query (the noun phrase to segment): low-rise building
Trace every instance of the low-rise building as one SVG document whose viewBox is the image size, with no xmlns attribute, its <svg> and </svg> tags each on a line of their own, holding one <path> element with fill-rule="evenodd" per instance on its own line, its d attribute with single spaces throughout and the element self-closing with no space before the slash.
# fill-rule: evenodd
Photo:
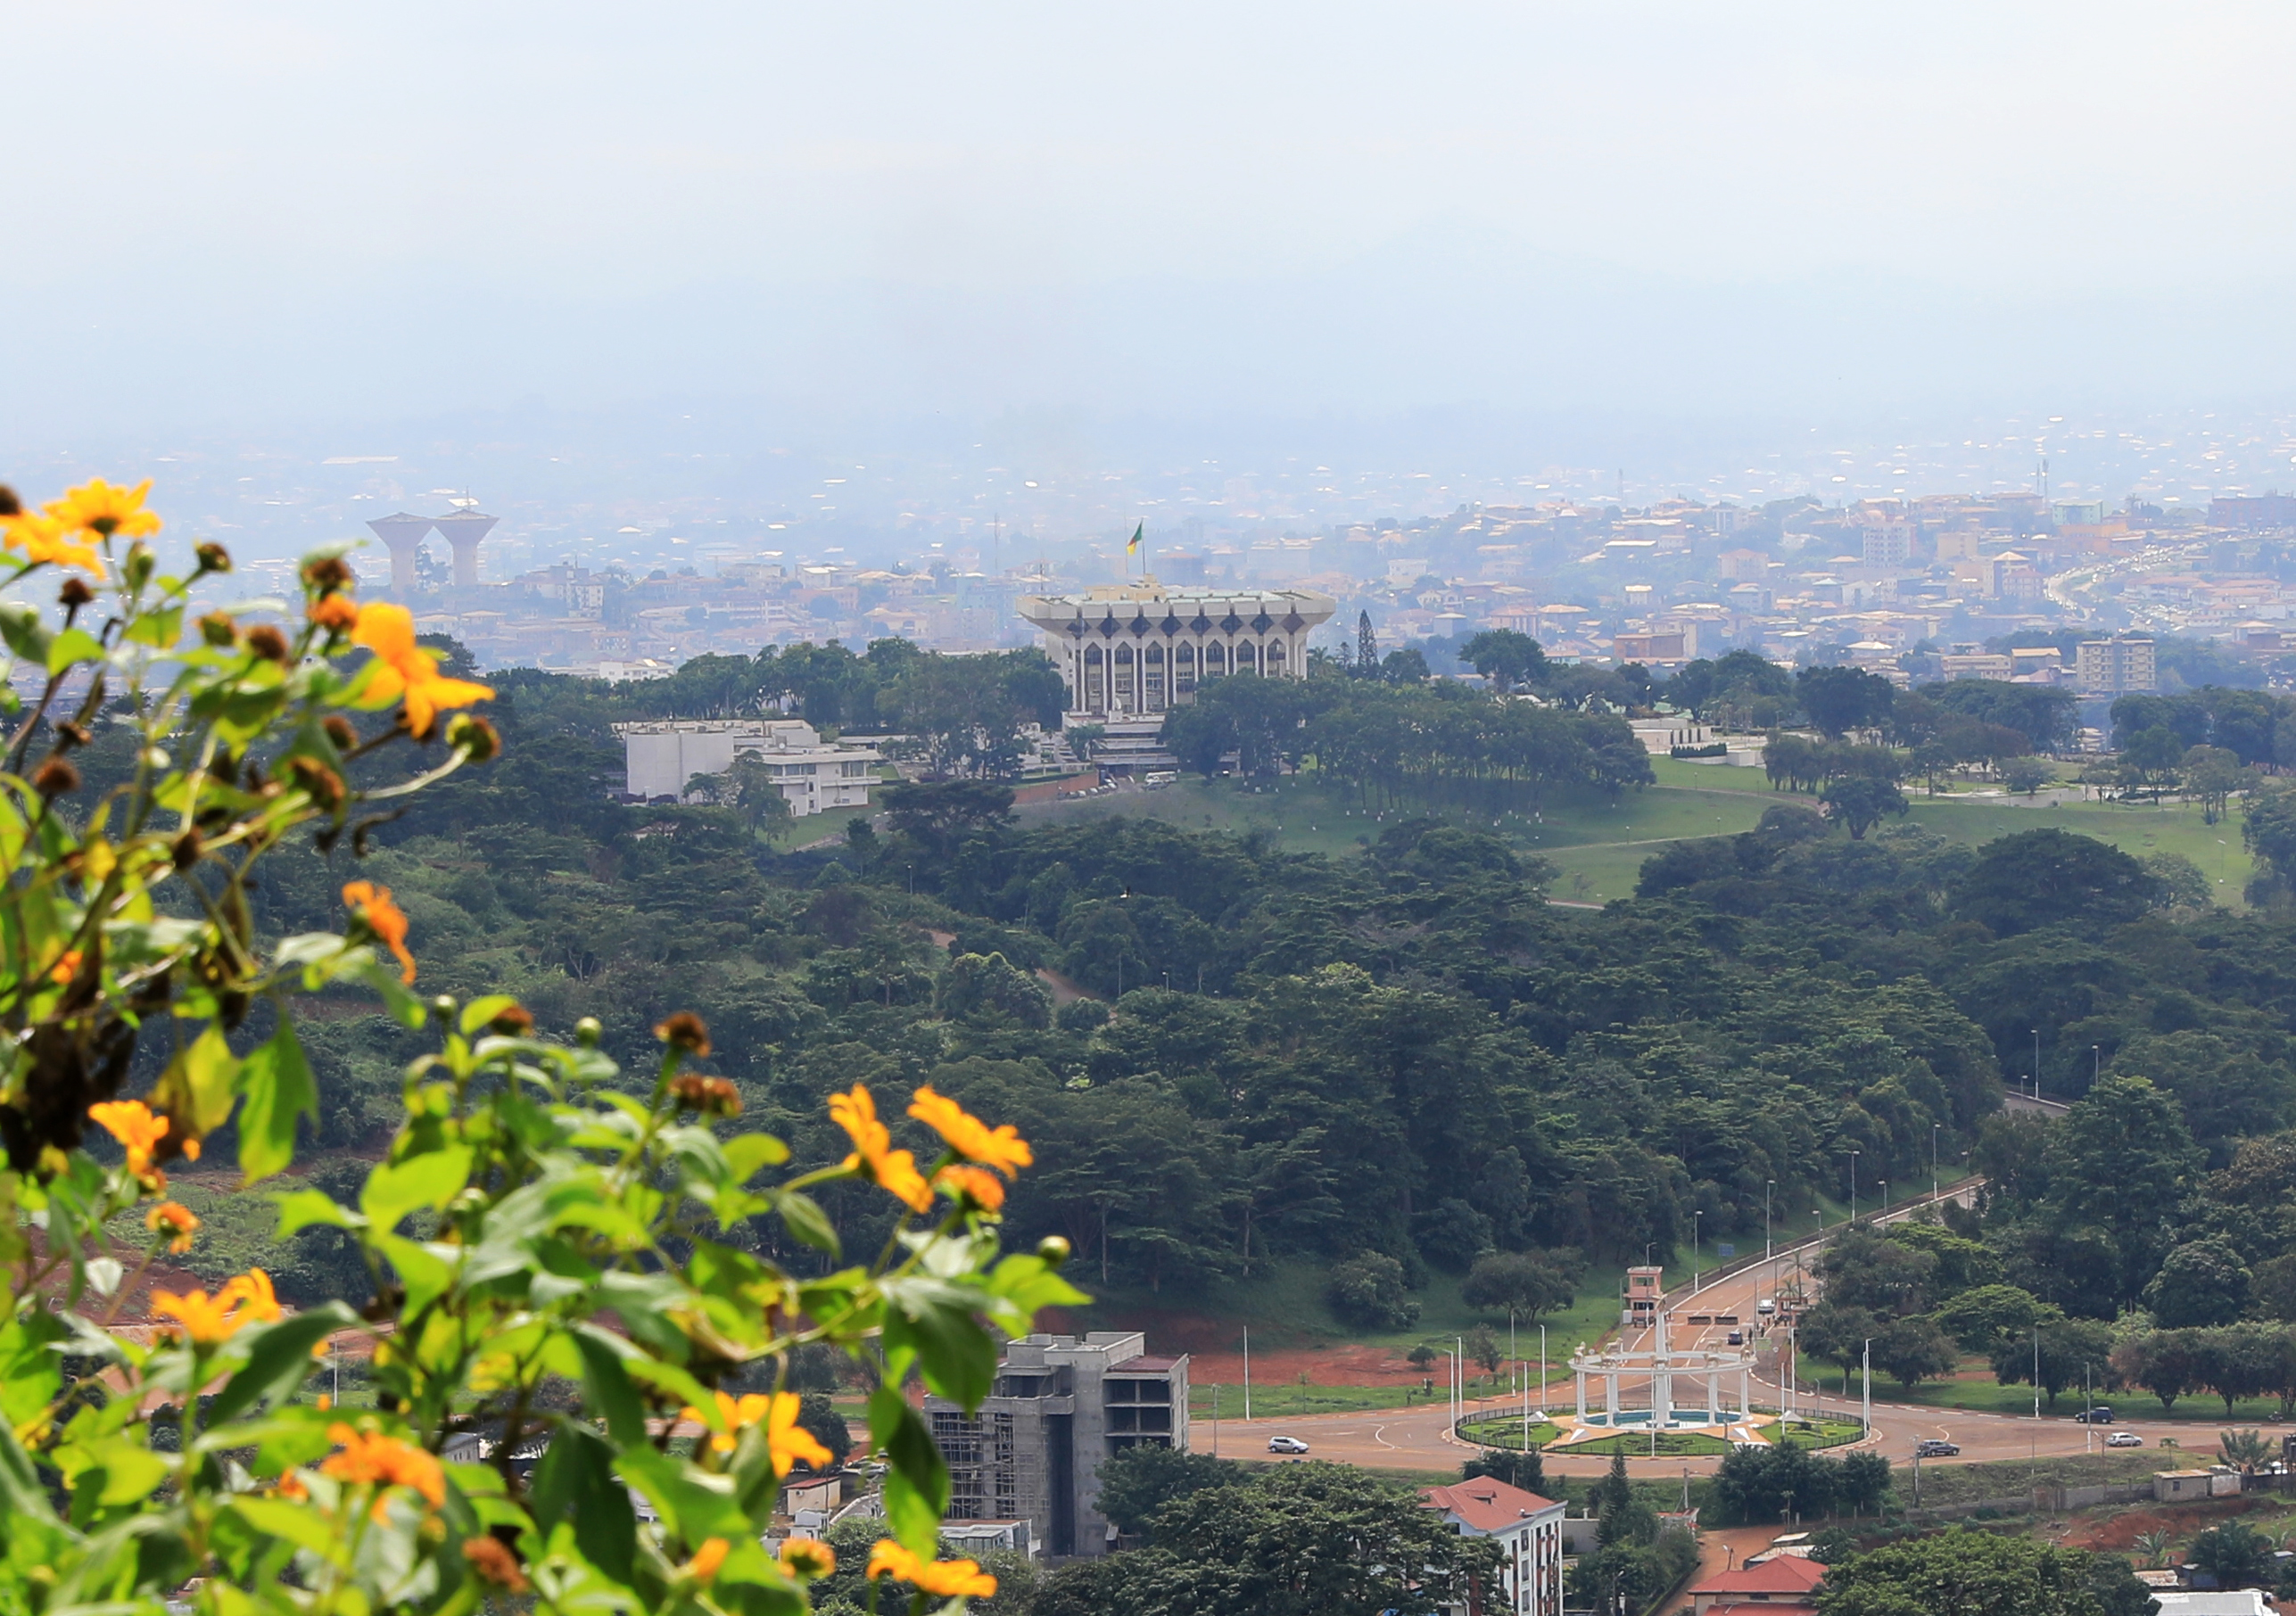
<svg viewBox="0 0 2296 1616">
<path fill-rule="evenodd" d="M 1782 1554 L 1703 1579 L 1687 1589 L 1695 1616 L 1708 1616 L 1709 1612 L 1761 1612 L 1763 1616 L 1813 1616 L 1817 1587 L 1822 1582 L 1826 1566 L 1808 1557 Z"/>
<path fill-rule="evenodd" d="M 626 791 L 637 798 L 682 797 L 694 777 L 727 773 L 738 757 L 752 757 L 765 768 L 796 818 L 841 808 L 866 808 L 870 786 L 878 777 L 880 756 L 873 746 L 824 743 L 812 725 L 796 719 L 636 721 L 614 726 L 625 746 Z"/>
<path fill-rule="evenodd" d="M 1420 1490 L 1425 1506 L 1439 1511 L 1461 1536 L 1491 1539 L 1500 1549 L 1500 1608 L 1515 1616 L 1561 1616 L 1563 1606 L 1563 1523 L 1565 1505 L 1493 1479 L 1481 1478 Z M 1498 1616 L 1470 1604 L 1463 1607 L 1465 1616 Z"/>
</svg>

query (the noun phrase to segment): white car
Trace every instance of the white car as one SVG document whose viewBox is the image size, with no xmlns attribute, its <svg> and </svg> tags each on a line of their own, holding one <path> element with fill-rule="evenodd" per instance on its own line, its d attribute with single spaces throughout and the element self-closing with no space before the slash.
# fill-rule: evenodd
<svg viewBox="0 0 2296 1616">
<path fill-rule="evenodd" d="M 1309 1452 L 1309 1445 L 1305 1441 L 1293 1437 L 1280 1435 L 1270 1438 L 1267 1449 L 1272 1453 L 1290 1455 L 1304 1455 Z"/>
<path fill-rule="evenodd" d="M 2143 1446 L 2143 1439 L 2134 1431 L 2121 1430 L 2108 1435 L 2105 1445 L 2109 1447 L 2139 1447 Z"/>
</svg>

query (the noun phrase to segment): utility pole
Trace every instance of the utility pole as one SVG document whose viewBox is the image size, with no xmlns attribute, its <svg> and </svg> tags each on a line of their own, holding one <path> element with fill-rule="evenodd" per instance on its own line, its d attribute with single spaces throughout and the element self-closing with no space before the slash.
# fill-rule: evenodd
<svg viewBox="0 0 2296 1616">
<path fill-rule="evenodd" d="M 1546 1415 L 1547 1407 L 1544 1392 L 1548 1361 L 1547 1328 L 1542 1323 L 1540 1330 L 1540 1408 L 1542 1421 Z"/>
<path fill-rule="evenodd" d="M 2041 1391 L 2038 1367 L 2039 1359 L 2038 1340 L 2038 1324 L 2034 1327 L 2033 1349 L 2034 1418 L 2037 1421 L 2041 1414 Z"/>
<path fill-rule="evenodd" d="M 1243 1335 L 1243 1419 L 1248 1423 L 1251 1417 L 1251 1396 L 1249 1336 L 1248 1326 L 1244 1326 Z"/>
<path fill-rule="evenodd" d="M 2039 1083 L 2041 1073 L 2040 1045 L 2040 1030 L 2036 1027 L 2033 1032 L 2035 1044 L 2033 1089 L 2033 1096 L 2037 1103 L 2039 1097 Z"/>
<path fill-rule="evenodd" d="M 1856 1183 L 1857 1159 L 1861 1152 L 1855 1150 L 1848 1151 L 1851 1160 L 1849 1215 L 1848 1223 L 1854 1230 L 1855 1221 Z"/>
<path fill-rule="evenodd" d="M 1938 1160 L 1939 1141 L 1941 1131 L 1941 1125 L 1933 1125 L 1933 1175 L 1932 1200 L 1933 1205 L 1938 1200 L 1938 1183 L 1939 1179 Z"/>
<path fill-rule="evenodd" d="M 1862 1373 L 1862 1421 L 1863 1434 L 1870 1436 L 1871 1425 L 1871 1340 L 1867 1339 L 1863 1343 Z"/>
</svg>

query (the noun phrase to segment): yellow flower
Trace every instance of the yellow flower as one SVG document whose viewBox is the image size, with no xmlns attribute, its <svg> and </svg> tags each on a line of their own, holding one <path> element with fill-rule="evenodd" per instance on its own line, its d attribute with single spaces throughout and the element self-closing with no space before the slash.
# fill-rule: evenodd
<svg viewBox="0 0 2296 1616">
<path fill-rule="evenodd" d="M 353 643 L 371 648 L 380 664 L 368 692 L 381 702 L 404 697 L 407 727 L 417 738 L 427 738 L 439 711 L 467 706 L 494 696 L 491 687 L 440 676 L 435 656 L 417 646 L 413 615 L 405 606 L 373 602 L 359 608 L 352 635 Z"/>
<path fill-rule="evenodd" d="M 236 1298 L 244 1305 L 250 1315 L 263 1322 L 275 1322 L 284 1315 L 267 1271 L 256 1266 L 227 1282 L 219 1293 L 219 1299 L 227 1297 Z"/>
<path fill-rule="evenodd" d="M 887 1538 L 875 1542 L 866 1572 L 871 1580 L 888 1575 L 928 1595 L 941 1597 L 994 1597 L 998 1585 L 995 1577 L 983 1572 L 972 1559 L 925 1562 L 895 1540 Z"/>
<path fill-rule="evenodd" d="M 156 1235 L 165 1235 L 169 1252 L 179 1254 L 186 1251 L 191 1248 L 194 1233 L 201 1225 L 201 1220 L 186 1208 L 172 1200 L 158 1203 L 146 1214 L 146 1227 Z"/>
<path fill-rule="evenodd" d="M 908 1114 L 936 1130 L 959 1156 L 1001 1170 L 1010 1178 L 1017 1169 L 1033 1164 L 1032 1150 L 1010 1124 L 992 1129 L 965 1111 L 957 1102 L 937 1093 L 929 1084 L 916 1089 Z"/>
<path fill-rule="evenodd" d="M 685 1569 L 687 1574 L 698 1581 L 706 1583 L 714 1577 L 730 1553 L 730 1543 L 723 1538 L 713 1538 L 705 1541 L 697 1550 Z"/>
<path fill-rule="evenodd" d="M 713 1393 L 722 1430 L 710 1432 L 709 1446 L 714 1452 L 731 1452 L 737 1446 L 739 1431 L 765 1417 L 771 1400 L 764 1394 L 747 1394 L 738 1399 L 723 1391 Z M 706 1425 L 710 1423 L 703 1412 L 689 1405 L 681 1411 L 685 1419 Z"/>
<path fill-rule="evenodd" d="M 93 532 L 101 536 L 148 537 L 161 531 L 161 518 L 143 507 L 153 482 L 148 478 L 132 489 L 112 485 L 99 477 L 79 487 L 68 490 L 63 499 L 49 502 L 45 507 L 48 515 L 62 523 L 68 531 Z"/>
<path fill-rule="evenodd" d="M 87 1116 L 108 1132 L 125 1148 L 129 1174 L 140 1177 L 150 1170 L 153 1149 L 169 1130 L 169 1118 L 154 1115 L 142 1101 L 101 1102 L 89 1108 Z"/>
<path fill-rule="evenodd" d="M 30 563 L 80 567 L 101 578 L 104 573 L 103 562 L 95 546 L 72 538 L 73 530 L 56 519 L 29 511 L 0 519 L 0 544 L 24 553 Z"/>
<path fill-rule="evenodd" d="M 377 939 L 384 943 L 401 963 L 403 982 L 410 985 L 416 980 L 416 961 L 405 944 L 410 925 L 405 913 L 396 905 L 387 886 L 363 880 L 347 884 L 342 890 L 343 902 Z"/>
<path fill-rule="evenodd" d="M 797 1424 L 803 1401 L 797 1393 L 774 1393 L 768 1419 L 768 1442 L 772 1468 L 777 1478 L 787 1476 L 795 1460 L 802 1459 L 818 1471 L 834 1463 L 835 1456 L 807 1430 Z"/>
<path fill-rule="evenodd" d="M 779 1558 L 785 1572 L 798 1581 L 819 1580 L 834 1573 L 837 1562 L 835 1552 L 825 1541 L 809 1538 L 791 1538 L 780 1546 Z"/>
<path fill-rule="evenodd" d="M 917 1168 L 913 1152 L 891 1150 L 889 1132 L 878 1118 L 872 1099 L 864 1086 L 857 1084 L 848 1094 L 832 1094 L 829 1104 L 832 1119 L 849 1134 L 856 1149 L 841 1165 L 846 1171 L 858 1170 L 920 1214 L 930 1210 L 934 1192 Z"/>
<path fill-rule="evenodd" d="M 327 1437 L 343 1447 L 320 1465 L 321 1472 L 348 1485 L 404 1486 L 418 1493 L 434 1509 L 443 1505 L 444 1477 L 441 1462 L 432 1455 L 391 1436 L 359 1431 L 345 1422 L 331 1425 Z M 376 1518 L 382 1517 L 383 1502 L 378 1498 L 376 1508 Z"/>
<path fill-rule="evenodd" d="M 959 1164 L 943 1167 L 933 1175 L 933 1183 L 951 1188 L 961 1199 L 969 1200 L 984 1211 L 994 1213 L 1001 1211 L 1004 1198 L 1004 1185 L 995 1175 L 982 1168 Z"/>
</svg>

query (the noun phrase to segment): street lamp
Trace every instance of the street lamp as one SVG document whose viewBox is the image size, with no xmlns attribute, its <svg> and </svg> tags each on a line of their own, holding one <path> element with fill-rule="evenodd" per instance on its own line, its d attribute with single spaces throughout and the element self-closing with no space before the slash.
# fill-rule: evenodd
<svg viewBox="0 0 2296 1616">
<path fill-rule="evenodd" d="M 1856 1183 L 1857 1160 L 1861 1152 L 1855 1149 L 1848 1152 L 1850 1158 L 1850 1190 L 1848 1222 L 1854 1228 L 1855 1220 Z"/>
<path fill-rule="evenodd" d="M 1938 1200 L 1938 1152 L 1941 1125 L 1933 1125 L 1933 1173 L 1932 1199 L 1933 1204 Z"/>
<path fill-rule="evenodd" d="M 2093 1088 L 2101 1079 L 2101 1045 L 2093 1044 Z"/>
<path fill-rule="evenodd" d="M 1694 1249 L 1693 1270 L 1693 1295 L 1698 1288 L 1698 1265 L 1700 1250 L 1699 1232 L 1702 1210 L 1694 1210 Z"/>
<path fill-rule="evenodd" d="M 2036 1102 L 2039 1098 L 2038 1086 L 2041 1074 L 2040 1057 L 2040 1029 L 2035 1028 L 2033 1032 L 2035 1051 L 2033 1072 L 2033 1096 Z"/>
<path fill-rule="evenodd" d="M 1886 1178 L 1879 1181 L 1879 1194 L 1878 1212 L 1877 1216 L 1887 1209 L 1888 1202 L 1887 1192 L 1888 1182 Z"/>
</svg>

